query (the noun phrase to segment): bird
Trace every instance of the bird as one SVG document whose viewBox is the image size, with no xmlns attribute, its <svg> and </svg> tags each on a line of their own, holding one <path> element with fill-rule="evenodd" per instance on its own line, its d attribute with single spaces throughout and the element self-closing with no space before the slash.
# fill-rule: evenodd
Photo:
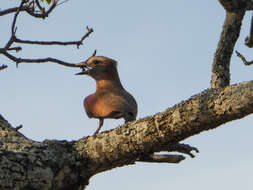
<svg viewBox="0 0 253 190">
<path fill-rule="evenodd" d="M 86 75 L 92 77 L 96 82 L 96 92 L 86 97 L 83 102 L 84 108 L 86 113 L 89 118 L 94 118 L 99 119 L 99 125 L 93 136 L 97 135 L 102 127 L 105 119 L 117 119 L 122 118 L 127 122 L 136 120 L 137 112 L 137 103 L 134 97 L 130 93 L 126 91 L 121 83 L 117 68 L 117 61 L 105 56 L 98 56 L 93 55 L 84 63 L 83 71 L 75 74 L 77 75 Z"/>
</svg>

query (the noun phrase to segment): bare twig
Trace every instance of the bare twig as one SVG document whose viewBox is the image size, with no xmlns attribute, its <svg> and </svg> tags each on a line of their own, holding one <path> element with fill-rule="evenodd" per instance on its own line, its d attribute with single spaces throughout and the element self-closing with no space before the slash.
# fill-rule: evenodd
<svg viewBox="0 0 253 190">
<path fill-rule="evenodd" d="M 237 51 L 235 51 L 238 57 L 240 57 L 243 62 L 246 66 L 251 65 L 253 64 L 253 61 L 248 62 L 242 54 L 241 54 Z"/>
<path fill-rule="evenodd" d="M 20 130 L 23 126 L 24 125 L 20 125 L 14 128 L 15 132 L 16 131 Z"/>
<path fill-rule="evenodd" d="M 54 0 L 52 4 L 48 10 L 46 12 L 45 10 L 38 2 L 38 4 L 36 3 L 37 6 L 41 13 L 35 13 L 35 11 L 31 11 L 30 9 L 26 9 L 26 12 L 32 16 L 37 18 L 41 18 L 44 19 L 49 16 L 49 15 L 57 5 L 58 1 L 59 0 Z"/>
<path fill-rule="evenodd" d="M 15 36 L 14 41 L 14 42 L 19 43 L 25 44 L 42 45 L 77 45 L 78 49 L 79 47 L 79 46 L 83 44 L 83 40 L 87 38 L 92 32 L 93 32 L 95 31 L 91 28 L 89 28 L 88 26 L 86 27 L 88 31 L 87 32 L 81 39 L 82 40 L 76 41 L 65 42 L 55 41 L 36 41 L 26 40 L 22 40 L 20 39 Z"/>
<path fill-rule="evenodd" d="M 39 63 L 52 62 L 62 65 L 70 67 L 77 67 L 82 68 L 84 67 L 83 64 L 77 63 L 76 64 L 72 63 L 65 62 L 58 59 L 53 58 L 49 57 L 48 58 L 32 59 L 18 58 L 10 54 L 5 50 L 4 49 L 0 49 L 0 53 L 1 53 L 7 57 L 11 60 L 17 63 L 17 64 L 22 63 Z"/>
<path fill-rule="evenodd" d="M 24 5 L 24 3 L 27 3 L 27 1 L 21 1 L 24 2 L 23 5 L 22 7 L 15 7 L 11 8 L 1 11 L 0 12 L 0 16 L 6 15 L 12 13 L 14 13 L 18 11 L 19 8 L 21 12 L 22 11 L 25 11 L 30 15 L 36 18 L 43 18 L 43 19 L 49 16 L 49 15 L 57 5 L 58 1 L 59 0 L 54 0 L 54 1 L 47 11 L 46 12 L 44 7 L 43 9 L 39 3 L 38 4 L 36 3 L 37 8 L 39 9 L 40 13 L 36 13 L 34 6 L 31 9 L 31 3 L 32 5 L 33 1 L 29 3 L 26 5 Z M 40 11 L 43 10 L 44 9 L 44 11 Z"/>
<path fill-rule="evenodd" d="M 16 28 L 15 26 L 16 24 L 17 17 L 20 12 L 22 7 L 24 6 L 22 5 L 26 2 L 23 0 L 22 0 L 18 9 L 16 13 L 15 14 L 12 24 L 11 31 L 11 36 L 8 42 L 5 47 L 7 49 L 11 48 L 10 47 L 13 43 L 15 38 Z"/>
<path fill-rule="evenodd" d="M 79 46 L 83 44 L 83 42 L 82 44 L 83 40 L 87 38 L 93 31 L 93 29 L 88 27 L 88 25 L 86 28 L 88 32 L 83 36 L 79 42 L 79 44 L 77 44 L 77 48 L 79 48 Z"/>
<path fill-rule="evenodd" d="M 96 55 L 97 51 L 95 49 L 93 53 L 88 59 L 85 59 L 87 60 L 83 62 L 84 64 L 87 63 L 90 58 Z"/>
<path fill-rule="evenodd" d="M 20 47 L 11 47 L 13 48 L 8 48 L 7 51 L 10 51 L 15 50 L 17 52 L 22 50 L 22 48 Z"/>
<path fill-rule="evenodd" d="M 17 63 L 17 67 L 19 63 L 38 63 L 53 62 L 62 65 L 70 67 L 78 67 L 82 69 L 85 67 L 83 63 L 84 62 L 73 64 L 75 63 L 70 63 L 53 58 L 49 57 L 45 58 L 34 59 L 26 58 L 19 58 L 13 55 L 8 52 L 14 50 L 19 51 L 23 49 L 20 47 L 12 47 L 10 46 L 14 43 L 28 44 L 47 45 L 77 45 L 77 49 L 81 45 L 82 45 L 84 40 L 93 32 L 93 29 L 87 26 L 87 33 L 78 41 L 63 42 L 57 41 L 37 41 L 23 40 L 16 37 L 16 29 L 17 31 L 16 24 L 17 18 L 20 12 L 20 11 L 24 10 L 36 17 L 43 17 L 43 18 L 47 17 L 50 12 L 56 7 L 58 0 L 53 0 L 53 2 L 50 8 L 46 11 L 44 11 L 44 8 L 40 5 L 38 0 L 32 1 L 30 2 L 26 0 L 22 0 L 19 7 L 17 8 L 10 9 L 0 12 L 2 14 L 7 14 L 16 11 L 12 24 L 11 29 L 11 36 L 4 48 L 0 48 L 0 54 L 4 55 L 11 60 Z M 35 13 L 34 7 L 35 3 L 37 7 L 40 11 L 42 13 L 40 14 Z M 1 70 L 7 67 L 8 66 L 2 65 Z M 25 5 L 23 4 L 28 3 Z"/>
<path fill-rule="evenodd" d="M 38 0 L 35 0 L 35 2 L 40 11 L 44 14 L 45 12 L 45 8 L 42 8 L 42 7 L 39 2 Z"/>
<path fill-rule="evenodd" d="M 7 68 L 8 66 L 3 64 L 3 65 L 0 66 L 0 70 L 3 70 Z"/>
<path fill-rule="evenodd" d="M 14 8 L 10 8 L 5 10 L 0 11 L 0 16 L 7 15 L 8 14 L 18 12 L 16 11 L 20 8 L 18 7 L 12 7 Z M 23 7 L 19 10 L 22 11 L 26 11 L 27 7 Z"/>
<path fill-rule="evenodd" d="M 57 3 L 57 6 L 61 5 L 71 0 L 65 0 L 59 3 Z"/>
</svg>

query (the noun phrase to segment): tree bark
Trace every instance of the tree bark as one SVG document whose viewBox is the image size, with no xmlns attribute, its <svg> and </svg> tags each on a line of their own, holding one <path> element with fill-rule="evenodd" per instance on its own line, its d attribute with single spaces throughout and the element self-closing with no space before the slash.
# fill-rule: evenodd
<svg viewBox="0 0 253 190">
<path fill-rule="evenodd" d="M 13 190 L 63 190 L 67 189 L 78 190 L 84 189 L 91 177 L 96 174 L 105 171 L 118 167 L 134 164 L 144 154 L 149 154 L 162 151 L 170 151 L 170 146 L 187 138 L 207 130 L 213 129 L 229 121 L 241 118 L 253 113 L 253 81 L 251 81 L 219 89 L 208 89 L 173 107 L 163 112 L 135 121 L 126 124 L 109 131 L 104 132 L 95 136 L 89 136 L 76 141 L 69 142 L 65 141 L 47 140 L 40 142 L 36 142 L 27 138 L 17 131 L 2 117 L 0 117 L 0 155 L 0 189 Z"/>
<path fill-rule="evenodd" d="M 229 12 L 227 11 L 222 33 L 216 50 L 212 68 L 212 79 L 211 84 L 212 88 L 221 88 L 226 86 L 229 85 L 230 81 L 230 61 L 234 48 L 234 47 L 239 36 L 243 18 L 245 14 L 245 11 L 233 12 Z"/>
</svg>

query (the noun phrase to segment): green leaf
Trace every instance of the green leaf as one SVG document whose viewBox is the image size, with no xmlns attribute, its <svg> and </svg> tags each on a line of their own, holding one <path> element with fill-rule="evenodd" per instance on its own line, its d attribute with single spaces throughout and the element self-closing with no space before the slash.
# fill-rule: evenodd
<svg viewBox="0 0 253 190">
<path fill-rule="evenodd" d="M 51 0 L 46 0 L 47 4 L 50 4 L 51 2 Z"/>
</svg>

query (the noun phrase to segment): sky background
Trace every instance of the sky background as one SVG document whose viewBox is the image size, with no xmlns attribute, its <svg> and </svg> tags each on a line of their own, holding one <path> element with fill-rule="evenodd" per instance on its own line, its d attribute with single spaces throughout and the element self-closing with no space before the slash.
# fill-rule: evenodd
<svg viewBox="0 0 253 190">
<path fill-rule="evenodd" d="M 23 50 L 15 55 L 19 57 L 32 58 L 55 57 L 69 62 L 76 63 L 85 60 L 97 49 L 97 55 L 107 56 L 118 61 L 118 68 L 122 83 L 127 90 L 136 98 L 139 106 L 138 119 L 164 110 L 210 87 L 211 67 L 225 17 L 225 12 L 218 1 L 191 1 L 185 0 L 177 1 L 159 0 L 155 1 L 145 0 L 130 0 L 126 1 L 110 0 L 105 1 L 95 0 L 91 1 L 71 0 L 56 8 L 47 20 L 31 18 L 25 13 L 21 13 L 17 21 L 17 36 L 23 39 L 38 40 L 53 40 L 66 41 L 79 40 L 86 32 L 87 25 L 93 28 L 94 32 L 84 43 L 79 50 L 74 46 L 65 47 L 51 46 L 22 46 Z M 230 122 L 220 128 L 200 134 L 183 141 L 199 148 L 200 152 L 194 159 L 187 157 L 180 165 L 166 164 L 152 164 L 138 163 L 134 165 L 115 169 L 97 175 L 92 178 L 86 190 L 127 190 L 138 189 L 153 190 L 157 189 L 198 190 L 228 189 L 233 190 L 252 190 L 253 186 L 253 153 L 252 149 L 253 119 L 252 115 L 240 120 Z M 14 126 L 23 125 L 21 132 L 28 137 L 34 140 L 55 139 L 77 140 L 94 132 L 98 126 L 98 120 L 88 118 L 84 111 L 82 103 L 84 98 L 95 91 L 95 83 L 91 78 L 84 76 L 75 76 L 79 69 L 66 67 L 53 63 L 33 64 L 29 63 L 20 64 L 18 70 L 13 62 L 0 54 L 0 64 L 7 64 L 8 68 L 0 72 L 1 89 L 0 94 L 0 113 Z M 238 83 L 244 81 L 252 80 L 253 66 L 245 67 L 234 52 L 231 62 L 231 84 Z M 240 37 L 235 48 L 249 59 L 253 59 L 253 51 L 244 45 L 244 40 L 249 32 L 251 12 L 248 12 L 245 16 Z M 13 14 L 0 17 L 1 30 L 0 42 L 2 48 L 9 39 Z M 105 120 L 102 130 L 114 128 L 123 123 L 123 120 Z M 0 4 L 1 10 L 18 5 L 18 0 L 2 0 Z"/>
</svg>

